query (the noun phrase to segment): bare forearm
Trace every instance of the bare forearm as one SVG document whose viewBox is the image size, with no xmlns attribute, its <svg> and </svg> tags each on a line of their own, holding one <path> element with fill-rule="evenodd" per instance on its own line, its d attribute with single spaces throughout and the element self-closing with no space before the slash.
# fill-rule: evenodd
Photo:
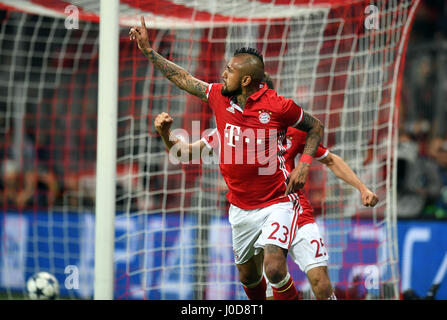
<svg viewBox="0 0 447 320">
<path fill-rule="evenodd" d="M 175 144 L 180 142 L 180 139 L 179 139 L 172 134 L 171 131 L 167 131 L 169 132 L 159 134 L 161 137 L 163 142 L 168 150 L 169 151 Z"/>
<path fill-rule="evenodd" d="M 173 155 L 182 161 L 190 160 L 190 161 L 200 157 L 202 149 L 203 149 L 204 145 L 200 140 L 195 142 L 191 144 L 186 143 L 177 137 L 170 131 L 169 132 L 161 134 L 162 139 L 165 145 L 168 150 L 173 152 Z"/>
<path fill-rule="evenodd" d="M 162 72 L 165 77 L 181 89 L 186 91 L 191 94 L 196 96 L 204 101 L 207 101 L 206 92 L 208 84 L 202 81 L 195 78 L 187 71 L 181 67 L 170 61 L 159 54 L 152 49 L 146 49 L 142 50 L 143 54 L 151 61 L 156 68 Z"/>
<path fill-rule="evenodd" d="M 174 151 L 177 151 L 175 156 L 179 158 L 183 156 L 188 156 L 189 158 L 189 148 L 187 144 L 182 141 L 177 137 L 169 131 L 161 134 L 160 135 L 166 147 L 170 152 L 175 145 L 176 147 Z"/>
<path fill-rule="evenodd" d="M 361 181 L 355 173 L 350 167 L 343 159 L 336 155 L 332 154 L 332 160 L 327 166 L 338 178 L 344 181 L 355 188 L 361 192 L 367 188 Z"/>
</svg>

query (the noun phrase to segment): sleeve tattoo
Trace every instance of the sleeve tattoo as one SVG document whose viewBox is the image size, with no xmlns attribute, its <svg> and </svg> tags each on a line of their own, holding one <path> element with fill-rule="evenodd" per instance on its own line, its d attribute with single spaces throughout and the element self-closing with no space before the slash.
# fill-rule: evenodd
<svg viewBox="0 0 447 320">
<path fill-rule="evenodd" d="M 302 121 L 298 124 L 296 128 L 302 131 L 307 132 L 306 139 L 305 148 L 304 146 L 303 154 L 307 154 L 313 157 L 315 154 L 323 136 L 324 131 L 324 127 L 320 120 L 316 118 L 305 112 Z"/>
<path fill-rule="evenodd" d="M 208 85 L 207 83 L 196 78 L 191 75 L 191 74 L 181 67 L 170 61 L 166 59 L 159 54 L 153 50 L 144 53 L 146 56 L 153 64 L 156 68 L 162 72 L 164 76 L 181 89 L 186 91 L 191 94 L 196 96 L 202 100 L 206 102 L 208 101 L 206 94 L 206 92 Z"/>
</svg>

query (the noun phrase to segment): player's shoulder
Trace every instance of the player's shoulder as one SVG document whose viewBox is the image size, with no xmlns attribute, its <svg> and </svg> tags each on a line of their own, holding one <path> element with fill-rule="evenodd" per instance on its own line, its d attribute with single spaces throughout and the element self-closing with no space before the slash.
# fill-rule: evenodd
<svg viewBox="0 0 447 320">
<path fill-rule="evenodd" d="M 222 87 L 223 87 L 223 83 L 210 83 L 207 88 L 206 90 L 206 94 L 209 103 L 210 101 L 212 106 L 213 105 L 217 103 L 227 102 L 228 98 L 223 96 L 221 93 Z"/>
<path fill-rule="evenodd" d="M 279 94 L 276 90 L 272 89 L 267 89 L 264 95 L 265 97 L 265 101 L 270 105 L 272 109 L 276 109 L 278 111 L 283 112 L 289 108 L 293 105 L 299 106 L 295 103 L 293 99 L 285 97 Z"/>
<path fill-rule="evenodd" d="M 282 111 L 287 102 L 287 98 L 284 97 L 278 94 L 276 90 L 268 88 L 261 97 L 262 97 L 261 102 L 264 105 L 270 109 L 270 110 L 280 112 Z"/>
<path fill-rule="evenodd" d="M 264 96 L 268 97 L 270 99 L 280 101 L 287 101 L 292 99 L 283 96 L 278 93 L 275 89 L 267 88 L 265 92 Z"/>
<path fill-rule="evenodd" d="M 286 99 L 282 96 L 280 96 L 276 90 L 270 88 L 266 88 L 265 92 L 264 92 L 263 96 L 273 101 L 282 101 L 280 100 Z"/>
<path fill-rule="evenodd" d="M 216 95 L 216 93 L 219 93 L 219 95 L 221 90 L 222 90 L 223 83 L 209 83 L 207 88 L 206 89 L 206 95 L 208 99 L 210 95 Z"/>
<path fill-rule="evenodd" d="M 211 83 L 209 84 L 216 88 L 220 88 L 222 87 L 224 83 L 222 82 L 218 82 L 214 83 Z"/>
<path fill-rule="evenodd" d="M 210 83 L 208 86 L 208 87 L 207 91 L 209 92 L 211 91 L 215 91 L 220 93 L 221 89 L 222 89 L 223 83 Z"/>
</svg>

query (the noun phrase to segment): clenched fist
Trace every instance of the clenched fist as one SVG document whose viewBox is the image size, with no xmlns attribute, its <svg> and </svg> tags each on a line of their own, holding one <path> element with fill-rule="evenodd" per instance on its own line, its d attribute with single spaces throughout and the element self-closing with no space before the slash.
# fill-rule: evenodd
<svg viewBox="0 0 447 320">
<path fill-rule="evenodd" d="M 377 195 L 368 189 L 365 190 L 361 192 L 362 204 L 367 207 L 373 207 L 378 203 L 379 199 Z"/>
<path fill-rule="evenodd" d="M 154 121 L 155 128 L 159 134 L 163 136 L 164 135 L 168 134 L 173 121 L 172 117 L 167 113 L 163 112 L 156 117 Z"/>
</svg>

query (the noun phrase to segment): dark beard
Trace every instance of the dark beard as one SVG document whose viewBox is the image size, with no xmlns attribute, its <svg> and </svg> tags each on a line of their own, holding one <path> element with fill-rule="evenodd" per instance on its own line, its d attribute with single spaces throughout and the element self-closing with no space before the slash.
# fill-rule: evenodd
<svg viewBox="0 0 447 320">
<path fill-rule="evenodd" d="M 241 94 L 242 92 L 241 88 L 235 89 L 237 90 L 230 91 L 222 87 L 221 92 L 222 95 L 226 97 L 234 97 Z"/>
</svg>

